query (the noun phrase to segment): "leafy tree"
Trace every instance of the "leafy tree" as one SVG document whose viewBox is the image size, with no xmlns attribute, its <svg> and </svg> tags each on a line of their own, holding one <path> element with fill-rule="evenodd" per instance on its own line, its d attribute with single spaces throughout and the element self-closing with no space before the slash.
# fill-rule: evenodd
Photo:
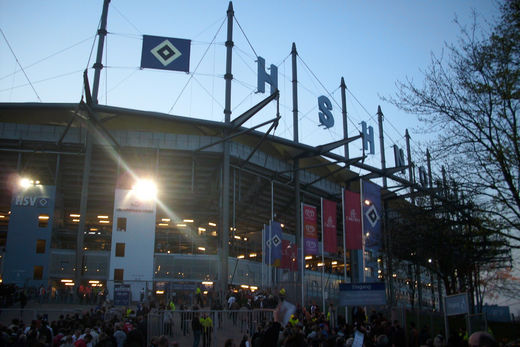
<svg viewBox="0 0 520 347">
<path fill-rule="evenodd" d="M 388 100 L 401 109 L 418 116 L 429 131 L 438 135 L 431 145 L 432 158 L 445 163 L 451 175 L 460 186 L 468 199 L 474 202 L 473 212 L 486 222 L 481 228 L 507 237 L 513 247 L 520 248 L 520 126 L 518 117 L 520 92 L 520 0 L 507 0 L 500 5 L 501 15 L 487 32 L 477 24 L 476 16 L 472 26 L 468 30 L 460 25 L 461 33 L 458 45 L 446 45 L 446 56 L 432 56 L 431 64 L 424 73 L 424 84 L 418 86 L 414 81 L 408 80 L 397 83 L 398 93 Z"/>
</svg>

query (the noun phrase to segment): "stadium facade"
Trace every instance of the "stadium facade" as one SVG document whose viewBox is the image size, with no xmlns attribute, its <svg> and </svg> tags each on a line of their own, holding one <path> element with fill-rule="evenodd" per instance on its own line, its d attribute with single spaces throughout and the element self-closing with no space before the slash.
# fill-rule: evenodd
<svg viewBox="0 0 520 347">
<path fill-rule="evenodd" d="M 395 168 L 385 168 L 382 122 L 382 114 L 379 110 L 382 169 L 363 164 L 364 157 L 350 159 L 347 147 L 351 141 L 373 153 L 373 131 L 364 125 L 362 134 L 348 138 L 346 126 L 346 112 L 344 104 L 344 140 L 316 147 L 299 143 L 297 137 L 297 96 L 293 95 L 295 137 L 292 141 L 271 135 L 270 130 L 278 124 L 279 115 L 269 123 L 273 126 L 266 133 L 243 127 L 243 123 L 267 104 L 278 100 L 273 66 L 268 76 L 259 58 L 259 90 L 270 84 L 272 94 L 250 110 L 232 120 L 229 103 L 226 96 L 225 122 L 218 122 L 115 107 L 97 104 L 97 86 L 102 63 L 98 56 L 92 97 L 85 77 L 86 101 L 78 104 L 0 103 L 0 242 L 4 250 L 1 268 L 3 282 L 28 287 L 44 286 L 59 294 L 78 287 L 107 288 L 110 296 L 125 287 L 135 301 L 141 295 L 174 295 L 188 297 L 201 285 L 210 292 L 225 292 L 229 287 L 286 289 L 292 297 L 301 299 L 302 303 L 311 300 L 337 302 L 339 282 L 361 282 L 394 281 L 378 251 L 379 247 L 350 250 L 345 247 L 345 215 L 342 207 L 345 190 L 362 193 L 361 182 L 382 177 L 381 197 L 385 204 L 380 220 L 389 223 L 393 203 L 407 203 L 386 188 L 386 179 L 420 191 L 421 185 L 415 183 L 410 170 L 410 180 L 394 174 L 405 169 L 404 155 L 396 151 Z M 318 226 L 322 223 L 321 198 L 336 202 L 336 252 L 303 253 L 302 204 L 316 207 Z M 272 220 L 283 226 L 282 239 L 300 250 L 290 257 L 295 266 L 266 266 L 266 246 L 262 232 Z M 157 193 L 151 185 L 140 190 L 135 185 L 138 179 L 148 179 L 156 183 Z M 231 68 L 230 63 L 226 72 L 226 95 L 230 94 Z M 329 126 L 326 108 L 320 107 L 322 125 Z M 102 50 L 106 19 L 105 11 L 99 43 Z M 228 54 L 232 48 L 232 27 L 228 26 Z M 343 156 L 333 151 L 339 147 L 346 148 Z M 232 22 L 233 11 L 230 3 L 228 15 Z M 317 240 L 319 249 L 323 249 L 323 240 Z M 293 64 L 294 83 L 298 82 Z M 293 63 L 297 55 L 293 44 Z M 320 105 L 326 105 L 326 99 L 320 99 Z M 429 301 L 435 301 L 433 290 Z M 361 178 L 360 169 L 367 173 Z"/>
</svg>

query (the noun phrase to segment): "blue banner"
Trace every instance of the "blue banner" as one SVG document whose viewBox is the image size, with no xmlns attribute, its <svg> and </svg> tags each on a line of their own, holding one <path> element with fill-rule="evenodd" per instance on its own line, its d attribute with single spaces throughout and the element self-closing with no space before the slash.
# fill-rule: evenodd
<svg viewBox="0 0 520 347">
<path fill-rule="evenodd" d="M 363 228 L 363 232 L 365 243 L 365 248 L 376 250 L 380 250 L 382 241 L 381 232 L 382 209 L 381 206 L 381 188 L 377 185 L 369 181 L 362 181 Z"/>
<path fill-rule="evenodd" d="M 281 223 L 272 221 L 270 225 L 265 227 L 264 231 L 265 253 L 264 258 L 264 262 L 269 265 L 277 266 L 281 266 L 282 250 L 282 232 Z"/>
<path fill-rule="evenodd" d="M 143 41 L 141 63 L 141 68 L 148 68 L 189 72 L 190 50 L 191 40 L 183 39 L 143 35 Z"/>
</svg>

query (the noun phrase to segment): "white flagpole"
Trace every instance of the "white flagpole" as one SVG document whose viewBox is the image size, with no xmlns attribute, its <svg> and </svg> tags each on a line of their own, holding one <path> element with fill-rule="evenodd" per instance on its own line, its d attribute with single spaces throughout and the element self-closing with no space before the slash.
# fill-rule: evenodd
<svg viewBox="0 0 520 347">
<path fill-rule="evenodd" d="M 273 287 L 272 286 L 272 245 L 272 219 L 269 224 L 269 262 L 268 267 L 269 271 L 268 275 L 269 281 L 269 288 Z"/>
<path fill-rule="evenodd" d="M 266 239 L 265 232 L 265 224 L 263 225 L 262 234 L 262 264 L 261 268 L 262 272 L 262 278 L 261 282 L 262 284 L 262 288 L 264 288 L 265 280 L 264 275 L 265 277 L 265 266 L 266 258 L 265 249 L 266 251 L 265 243 Z"/>
</svg>

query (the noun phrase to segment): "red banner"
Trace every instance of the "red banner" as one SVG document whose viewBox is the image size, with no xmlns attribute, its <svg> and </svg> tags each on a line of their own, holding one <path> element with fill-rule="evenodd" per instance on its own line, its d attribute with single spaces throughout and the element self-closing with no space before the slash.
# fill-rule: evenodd
<svg viewBox="0 0 520 347">
<path fill-rule="evenodd" d="M 297 271 L 298 269 L 297 249 L 297 245 L 287 240 L 282 240 L 282 253 L 281 268 L 286 269 L 293 271 Z"/>
<path fill-rule="evenodd" d="M 337 253 L 337 214 L 336 203 L 328 200 L 322 199 L 322 217 L 323 247 L 325 252 L 333 253 Z"/>
<path fill-rule="evenodd" d="M 304 249 L 305 255 L 315 255 L 319 254 L 318 249 L 318 244 L 317 221 L 317 210 L 315 206 L 303 204 L 302 212 L 303 214 L 303 225 L 302 225 L 304 232 Z"/>
<path fill-rule="evenodd" d="M 346 248 L 350 250 L 362 249 L 362 235 L 361 212 L 361 207 L 360 194 L 344 190 L 344 221 L 346 237 Z"/>
</svg>

